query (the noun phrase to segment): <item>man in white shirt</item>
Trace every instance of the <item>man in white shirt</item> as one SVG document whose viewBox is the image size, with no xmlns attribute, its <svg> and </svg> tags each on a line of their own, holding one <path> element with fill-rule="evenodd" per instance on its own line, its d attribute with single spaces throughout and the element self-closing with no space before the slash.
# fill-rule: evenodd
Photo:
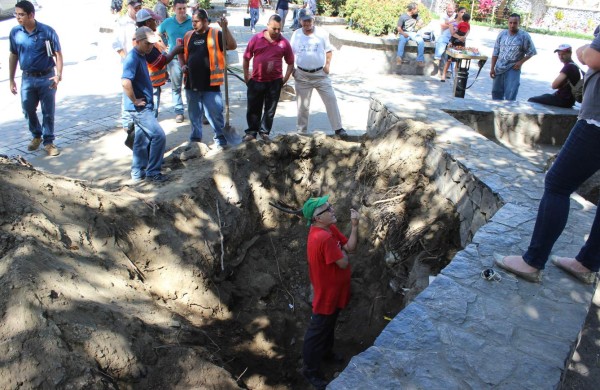
<svg viewBox="0 0 600 390">
<path fill-rule="evenodd" d="M 440 34 L 436 37 L 435 48 L 434 60 L 438 60 L 438 67 L 440 74 L 444 66 L 446 58 L 445 53 L 446 48 L 450 40 L 451 34 L 449 27 L 456 19 L 455 7 L 454 3 L 449 3 L 446 8 L 446 13 L 441 16 L 440 21 Z"/>
<path fill-rule="evenodd" d="M 294 74 L 296 88 L 298 113 L 297 118 L 297 130 L 301 133 L 307 133 L 310 102 L 313 89 L 316 89 L 325 105 L 331 127 L 339 137 L 346 137 L 348 133 L 342 128 L 341 117 L 336 98 L 329 76 L 333 47 L 330 42 L 329 37 L 326 31 L 314 25 L 314 15 L 309 8 L 304 8 L 299 11 L 298 17 L 302 27 L 294 32 L 290 40 L 296 63 Z"/>
</svg>

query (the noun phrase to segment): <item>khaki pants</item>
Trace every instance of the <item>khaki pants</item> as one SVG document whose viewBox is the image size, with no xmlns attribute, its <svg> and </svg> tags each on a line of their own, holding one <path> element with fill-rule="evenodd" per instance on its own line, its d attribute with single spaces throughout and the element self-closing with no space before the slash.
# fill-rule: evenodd
<svg viewBox="0 0 600 390">
<path fill-rule="evenodd" d="M 342 128 L 341 116 L 339 110 L 334 90 L 333 90 L 329 76 L 322 70 L 312 73 L 305 72 L 297 68 L 294 73 L 298 112 L 297 119 L 297 130 L 303 133 L 307 132 L 310 103 L 313 89 L 317 90 L 325 106 L 328 117 L 332 130 L 338 130 Z"/>
</svg>

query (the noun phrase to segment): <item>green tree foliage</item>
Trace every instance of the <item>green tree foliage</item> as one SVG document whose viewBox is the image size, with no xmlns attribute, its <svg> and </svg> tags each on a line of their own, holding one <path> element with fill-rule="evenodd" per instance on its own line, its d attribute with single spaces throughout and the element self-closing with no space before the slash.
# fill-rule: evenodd
<svg viewBox="0 0 600 390">
<path fill-rule="evenodd" d="M 342 15 L 346 4 L 346 0 L 321 0 L 317 2 L 318 6 L 319 14 L 325 16 L 337 16 Z"/>
<path fill-rule="evenodd" d="M 352 28 L 358 29 L 370 35 L 379 36 L 396 31 L 398 18 L 402 14 L 406 12 L 407 5 L 412 2 L 418 3 L 417 1 L 412 0 L 347 0 L 345 8 L 345 18 L 351 21 Z M 419 15 L 423 20 L 425 26 L 431 21 L 431 15 L 428 9 L 419 3 Z"/>
</svg>

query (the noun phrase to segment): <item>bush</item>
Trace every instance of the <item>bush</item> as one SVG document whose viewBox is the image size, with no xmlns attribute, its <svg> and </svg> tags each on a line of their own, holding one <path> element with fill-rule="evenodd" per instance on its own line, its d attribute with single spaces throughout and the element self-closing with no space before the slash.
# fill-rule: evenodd
<svg viewBox="0 0 600 390">
<path fill-rule="evenodd" d="M 320 15 L 327 16 L 337 16 L 343 14 L 344 7 L 347 0 L 322 0 L 318 2 L 318 10 Z"/>
<path fill-rule="evenodd" d="M 418 3 L 417 1 L 411 0 L 346 0 L 345 12 L 344 16 L 351 21 L 352 28 L 356 28 L 369 35 L 380 36 L 392 32 L 396 32 L 398 18 L 402 14 L 406 12 L 407 5 L 412 2 Z M 419 15 L 423 20 L 424 26 L 428 24 L 431 19 L 430 11 L 420 3 L 419 8 Z"/>
</svg>

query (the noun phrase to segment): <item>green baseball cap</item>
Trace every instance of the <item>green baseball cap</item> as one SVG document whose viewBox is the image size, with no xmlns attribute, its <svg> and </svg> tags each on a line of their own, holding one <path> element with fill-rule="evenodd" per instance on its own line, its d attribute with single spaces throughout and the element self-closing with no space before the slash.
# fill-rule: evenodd
<svg viewBox="0 0 600 390">
<path fill-rule="evenodd" d="M 316 209 L 321 206 L 325 204 L 329 200 L 330 195 L 326 195 L 322 197 L 311 198 L 305 202 L 302 209 L 303 215 L 307 220 L 307 226 L 310 226 L 312 218 Z"/>
</svg>

